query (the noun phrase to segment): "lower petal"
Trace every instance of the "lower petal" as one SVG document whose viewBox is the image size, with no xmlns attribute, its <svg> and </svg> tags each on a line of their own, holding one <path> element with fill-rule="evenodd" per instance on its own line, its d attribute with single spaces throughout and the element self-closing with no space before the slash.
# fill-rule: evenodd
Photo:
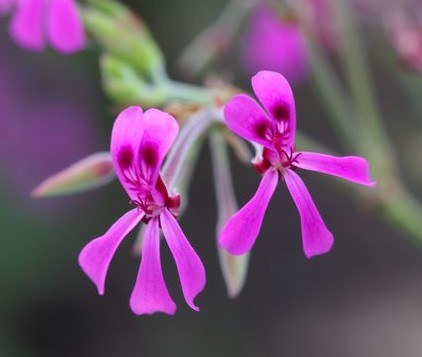
<svg viewBox="0 0 422 357">
<path fill-rule="evenodd" d="M 339 177 L 352 182 L 367 186 L 374 186 L 375 182 L 371 180 L 369 169 L 369 164 L 366 159 L 357 156 L 337 157 L 323 154 L 308 152 L 303 152 L 298 156 L 297 161 L 294 165 L 300 168 L 323 173 Z"/>
<path fill-rule="evenodd" d="M 152 219 L 147 226 L 144 232 L 143 241 L 142 257 L 140 267 L 133 292 L 130 299 L 130 305 L 133 312 L 138 315 L 145 314 L 152 314 L 156 312 L 162 312 L 171 315 L 175 314 L 176 306 L 169 294 L 163 277 L 160 258 L 160 250 L 159 223 L 158 219 Z"/>
<path fill-rule="evenodd" d="M 193 310 L 198 311 L 200 310 L 194 303 L 195 298 L 203 289 L 206 282 L 205 269 L 199 257 L 192 247 L 172 214 L 166 209 L 161 213 L 160 218 L 161 226 L 166 240 L 175 261 L 180 279 L 184 296 L 187 303 Z"/>
<path fill-rule="evenodd" d="M 21 46 L 32 51 L 42 51 L 45 46 L 45 42 L 43 32 L 44 0 L 29 0 L 25 1 L 21 1 L 17 2 L 17 8 L 10 24 L 10 30 L 12 38 Z"/>
<path fill-rule="evenodd" d="M 231 254 L 238 255 L 244 254 L 250 250 L 258 236 L 267 207 L 278 183 L 278 172 L 274 170 L 270 169 L 265 174 L 255 194 L 250 201 L 226 222 L 220 234 L 219 240 L 219 244 L 228 250 Z"/>
<path fill-rule="evenodd" d="M 304 183 L 298 175 L 291 170 L 286 170 L 284 177 L 285 181 L 299 212 L 301 220 L 302 238 L 304 252 L 307 258 L 326 253 L 331 250 L 334 240 L 332 233 L 328 230 L 319 213 Z"/>
<path fill-rule="evenodd" d="M 51 44 L 56 50 L 64 54 L 72 54 L 82 49 L 85 44 L 85 38 L 83 24 L 75 2 L 72 0 L 52 0 L 50 4 L 48 20 L 48 33 Z"/>
<path fill-rule="evenodd" d="M 137 208 L 128 212 L 112 225 L 112 227 L 102 236 L 93 240 L 84 247 L 81 252 L 78 259 L 80 267 L 96 286 L 99 294 L 103 296 L 106 275 L 110 263 L 118 247 L 127 234 L 136 226 L 143 217 L 143 213 L 140 213 Z"/>
</svg>

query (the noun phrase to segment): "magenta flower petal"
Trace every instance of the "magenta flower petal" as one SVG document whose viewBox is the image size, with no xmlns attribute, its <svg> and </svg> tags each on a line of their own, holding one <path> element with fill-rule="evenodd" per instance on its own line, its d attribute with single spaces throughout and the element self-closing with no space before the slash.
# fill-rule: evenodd
<svg viewBox="0 0 422 357">
<path fill-rule="evenodd" d="M 83 24 L 75 2 L 72 0 L 51 0 L 49 10 L 47 26 L 47 32 L 51 45 L 59 52 L 63 54 L 72 54 L 82 49 L 85 44 L 85 40 Z"/>
<path fill-rule="evenodd" d="M 113 126 L 111 137 L 111 147 L 110 149 L 116 173 L 123 186 L 132 198 L 136 198 L 136 194 L 128 184 L 127 179 L 127 171 L 133 167 L 135 163 L 139 146 L 144 129 L 143 122 L 143 113 L 141 107 L 132 106 L 122 111 L 118 116 Z"/>
<path fill-rule="evenodd" d="M 228 250 L 232 255 L 240 255 L 249 251 L 252 247 L 258 236 L 266 210 L 277 185 L 279 176 L 277 171 L 270 169 L 265 173 L 255 194 L 250 201 L 228 220 L 221 231 L 219 238 L 219 244 Z"/>
<path fill-rule="evenodd" d="M 138 315 L 145 314 L 152 314 L 156 312 L 161 312 L 172 315 L 176 312 L 176 305 L 170 296 L 163 277 L 160 258 L 160 247 L 159 224 L 158 218 L 154 218 L 148 224 L 145 230 L 143 237 L 142 257 L 140 266 L 134 289 L 131 295 L 130 301 L 130 305 L 133 312 Z"/>
<path fill-rule="evenodd" d="M 225 121 L 230 130 L 243 138 L 263 145 L 269 148 L 273 148 L 272 137 L 274 130 L 274 124 L 263 110 L 258 103 L 248 96 L 243 94 L 237 95 L 225 105 L 224 110 Z"/>
<path fill-rule="evenodd" d="M 81 252 L 78 260 L 80 266 L 85 273 L 93 282 L 96 286 L 99 294 L 103 296 L 104 290 L 105 280 L 108 268 L 113 256 L 119 245 L 125 237 L 140 221 L 144 214 L 137 209 L 133 209 L 127 213 L 114 223 L 108 231 L 102 236 L 93 240 L 84 247 Z"/>
<path fill-rule="evenodd" d="M 143 116 L 143 123 L 144 131 L 140 143 L 138 151 L 138 162 L 140 166 L 141 175 L 145 181 L 155 186 L 162 163 L 165 156 L 177 137 L 179 129 L 176 119 L 167 113 L 157 109 L 148 109 Z"/>
<path fill-rule="evenodd" d="M 283 145 L 288 148 L 293 147 L 294 145 L 296 121 L 295 103 L 292 90 L 288 82 L 285 77 L 278 73 L 270 71 L 259 71 L 252 79 L 252 86 L 256 95 L 260 101 L 267 110 L 271 116 L 278 124 L 283 134 Z"/>
<path fill-rule="evenodd" d="M 43 34 L 43 17 L 45 4 L 44 0 L 29 0 L 25 1 L 18 1 L 15 13 L 10 24 L 10 30 L 12 38 L 20 45 L 28 50 L 37 51 L 42 51 L 45 47 L 45 40 Z"/>
<path fill-rule="evenodd" d="M 300 168 L 323 173 L 339 177 L 352 182 L 367 186 L 374 186 L 375 182 L 371 180 L 369 169 L 369 164 L 366 159 L 357 156 L 337 157 L 323 154 L 308 152 L 301 152 L 297 159 L 297 163 L 294 165 Z"/>
<path fill-rule="evenodd" d="M 204 288 L 206 280 L 205 269 L 199 257 L 192 247 L 182 231 L 179 225 L 171 213 L 165 208 L 160 215 L 161 226 L 166 240 L 175 261 L 180 279 L 184 296 L 187 303 L 193 310 L 198 311 L 200 310 L 194 303 L 195 298 Z"/>
<path fill-rule="evenodd" d="M 284 177 L 287 186 L 298 209 L 301 218 L 302 238 L 304 252 L 307 258 L 310 258 L 316 255 L 327 253 L 332 247 L 334 240 L 332 233 L 328 230 L 319 213 L 305 185 L 299 176 L 292 170 L 289 169 L 285 171 Z"/>
</svg>

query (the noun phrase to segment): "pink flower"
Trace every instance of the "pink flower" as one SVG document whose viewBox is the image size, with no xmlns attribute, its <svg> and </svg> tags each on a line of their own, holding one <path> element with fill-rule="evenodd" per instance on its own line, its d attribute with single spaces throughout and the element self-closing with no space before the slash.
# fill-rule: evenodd
<svg viewBox="0 0 422 357">
<path fill-rule="evenodd" d="M 309 57 L 305 39 L 298 24 L 292 21 L 282 19 L 270 8 L 266 6 L 260 6 L 253 13 L 248 27 L 246 31 L 243 49 L 243 60 L 246 68 L 249 73 L 255 73 L 260 70 L 273 70 L 282 73 L 291 81 L 296 82 L 301 80 L 307 75 L 310 66 L 309 61 Z"/>
<path fill-rule="evenodd" d="M 233 132 L 247 140 L 263 145 L 262 159 L 255 163 L 256 168 L 264 174 L 256 193 L 249 202 L 227 221 L 220 234 L 219 243 L 231 253 L 237 255 L 243 254 L 251 249 L 259 233 L 265 212 L 279 180 L 284 180 L 297 207 L 301 218 L 303 248 L 306 256 L 310 257 L 327 252 L 331 249 L 333 242 L 333 236 L 324 223 L 304 183 L 295 171 L 300 168 L 332 175 L 363 185 L 371 186 L 375 184 L 369 177 L 369 166 L 366 160 L 357 156 L 337 157 L 309 152 L 296 152 L 295 147 L 295 136 L 296 120 L 294 98 L 290 85 L 284 77 L 278 73 L 267 71 L 261 71 L 252 78 L 252 86 L 264 109 L 247 95 L 238 95 L 225 105 L 225 119 L 228 126 Z"/>
<path fill-rule="evenodd" d="M 85 44 L 85 38 L 82 20 L 74 0 L 0 0 L 5 4 L 4 7 L 10 9 L 13 2 L 14 8 L 14 13 L 10 25 L 10 32 L 12 37 L 19 45 L 28 50 L 33 51 L 42 51 L 48 43 L 58 51 L 63 54 L 72 54 L 82 49 Z"/>
<path fill-rule="evenodd" d="M 159 170 L 165 156 L 172 145 L 178 133 L 178 124 L 172 116 L 159 110 L 151 109 L 143 113 L 140 107 L 130 107 L 122 112 L 117 118 L 112 131 L 111 142 L 111 153 L 118 178 L 136 207 L 118 219 L 104 235 L 91 241 L 80 253 L 79 263 L 83 270 L 97 287 L 99 294 L 104 294 L 105 280 L 109 264 L 117 248 L 127 234 L 141 221 L 147 224 L 143 237 L 142 258 L 136 282 L 130 298 L 130 305 L 133 312 L 138 315 L 159 312 L 174 314 L 177 307 L 169 294 L 162 273 L 160 259 L 160 227 L 176 263 L 185 300 L 192 309 L 200 311 L 194 303 L 194 298 L 205 287 L 205 271 L 201 261 L 183 233 L 175 218 L 180 205 L 180 196 L 170 195 L 160 175 Z"/>
</svg>

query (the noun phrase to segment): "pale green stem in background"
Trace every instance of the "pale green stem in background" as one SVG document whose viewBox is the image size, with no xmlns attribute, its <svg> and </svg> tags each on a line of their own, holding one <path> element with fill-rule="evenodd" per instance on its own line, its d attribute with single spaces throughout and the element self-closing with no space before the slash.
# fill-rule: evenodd
<svg viewBox="0 0 422 357">
<path fill-rule="evenodd" d="M 312 64 L 311 81 L 316 93 L 324 104 L 328 112 L 327 118 L 335 131 L 341 137 L 344 144 L 348 150 L 357 150 L 357 130 L 350 104 L 343 88 L 326 55 L 311 34 L 307 34 L 310 58 Z"/>
<path fill-rule="evenodd" d="M 337 16 L 337 23 L 341 25 L 340 31 L 341 39 L 341 62 L 350 90 L 353 99 L 356 112 L 356 119 L 359 131 L 359 144 L 362 154 L 367 155 L 372 165 L 374 173 L 381 178 L 385 171 L 389 172 L 393 171 L 395 166 L 394 159 L 394 153 L 384 128 L 382 118 L 376 101 L 370 68 L 367 59 L 367 55 L 361 39 L 361 35 L 356 27 L 356 22 L 354 18 L 354 11 L 348 0 L 339 0 L 335 1 L 331 1 Z"/>
<path fill-rule="evenodd" d="M 353 12 L 347 0 L 331 1 L 335 7 L 338 18 L 338 23 L 342 24 L 341 32 L 342 58 L 343 69 L 350 87 L 351 94 L 356 110 L 356 118 L 359 134 L 357 143 L 362 155 L 368 157 L 371 164 L 371 169 L 378 184 L 374 191 L 374 197 L 368 194 L 367 199 L 373 199 L 379 205 L 384 216 L 395 225 L 405 230 L 420 243 L 422 239 L 422 205 L 403 186 L 397 174 L 395 156 L 385 131 L 379 109 L 376 103 L 371 76 L 364 48 L 361 42 L 360 35 L 353 20 Z"/>
<path fill-rule="evenodd" d="M 214 61 L 221 55 L 221 51 L 225 51 L 235 39 L 242 27 L 243 23 L 255 1 L 249 0 L 229 0 L 221 12 L 219 17 L 213 24 L 202 31 L 198 35 L 183 52 L 179 60 L 179 65 L 188 75 L 193 76 L 199 75 Z"/>
<path fill-rule="evenodd" d="M 186 102 L 205 105 L 213 105 L 213 98 L 212 91 L 202 86 L 197 86 L 167 79 L 156 84 L 165 92 L 170 100 Z"/>
<path fill-rule="evenodd" d="M 217 128 L 210 133 L 210 146 L 213 166 L 215 190 L 216 194 L 217 212 L 217 222 L 216 233 L 217 239 L 222 228 L 225 223 L 233 214 L 237 212 L 238 208 L 235 197 L 226 143 L 220 128 Z M 227 287 L 228 295 L 232 298 L 238 297 L 244 285 L 247 273 L 249 261 L 249 253 L 239 256 L 235 256 L 230 254 L 223 248 L 219 246 L 217 241 L 217 246 L 221 269 Z"/>
</svg>

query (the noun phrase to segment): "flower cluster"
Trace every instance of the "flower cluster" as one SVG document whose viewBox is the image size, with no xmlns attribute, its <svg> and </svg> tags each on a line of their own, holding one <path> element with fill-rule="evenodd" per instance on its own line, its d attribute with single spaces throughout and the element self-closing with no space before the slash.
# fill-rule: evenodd
<svg viewBox="0 0 422 357">
<path fill-rule="evenodd" d="M 178 135 L 178 125 L 175 119 L 167 113 L 154 109 L 144 112 L 138 107 L 130 107 L 119 115 L 113 127 L 111 139 L 111 155 L 118 178 L 136 207 L 124 215 L 102 236 L 91 241 L 82 251 L 79 258 L 79 263 L 83 270 L 96 285 L 99 293 L 103 295 L 107 269 L 117 248 L 124 238 L 139 222 L 143 221 L 147 226 L 143 233 L 142 258 L 138 276 L 130 300 L 130 305 L 134 313 L 141 314 L 159 312 L 174 314 L 176 307 L 167 290 L 160 265 L 160 227 L 176 263 L 185 300 L 192 309 L 199 310 L 192 300 L 205 286 L 205 271 L 200 259 L 191 246 L 176 221 L 180 205 L 180 196 L 173 193 L 176 188 L 167 188 L 160 174 L 160 168 L 167 153 Z M 226 222 L 219 237 L 220 244 L 235 256 L 250 251 L 258 235 L 269 202 L 279 181 L 285 181 L 300 214 L 302 226 L 303 245 L 306 257 L 328 252 L 333 244 L 333 236 L 323 222 L 305 185 L 295 171 L 299 168 L 330 174 L 362 185 L 373 186 L 374 182 L 370 180 L 368 163 L 361 157 L 336 157 L 316 153 L 296 151 L 295 144 L 296 117 L 293 93 L 286 79 L 276 72 L 261 71 L 252 80 L 253 88 L 265 109 L 261 108 L 253 99 L 246 95 L 237 95 L 225 105 L 225 120 L 229 129 L 244 139 L 263 146 L 261 157 L 254 160 L 254 167 L 264 175 L 257 191 L 249 202 Z"/>
<path fill-rule="evenodd" d="M 329 252 L 334 242 L 333 235 L 326 226 L 305 184 L 296 171 L 302 169 L 331 175 L 368 187 L 376 185 L 370 176 L 368 163 L 364 158 L 355 156 L 340 157 L 298 150 L 295 145 L 296 125 L 296 111 L 293 91 L 287 79 L 280 73 L 268 70 L 273 69 L 283 73 L 292 81 L 300 80 L 310 70 L 307 44 L 297 19 L 275 15 L 274 8 L 259 6 L 254 9 L 244 48 L 245 65 L 254 73 L 263 68 L 252 79 L 252 86 L 260 104 L 246 94 L 233 95 L 232 87 L 216 95 L 213 89 L 190 86 L 172 81 L 164 74 L 164 59 L 146 29 L 120 4 L 107 1 L 106 5 L 99 1 L 84 13 L 84 19 L 90 33 L 104 48 L 101 64 L 106 88 L 124 103 L 135 102 L 149 107 L 170 104 L 175 99 L 180 101 L 180 112 L 188 117 L 179 136 L 179 123 L 171 114 L 158 109 L 143 110 L 135 105 L 119 113 L 112 130 L 110 152 L 94 155 L 53 176 L 32 192 L 34 196 L 53 195 L 59 192 L 73 192 L 106 183 L 116 176 L 128 195 L 132 208 L 117 220 L 103 235 L 92 240 L 83 248 L 79 256 L 79 265 L 96 286 L 99 294 L 104 295 L 107 271 L 119 246 L 128 234 L 142 222 L 141 239 L 136 245 L 142 256 L 138 273 L 130 299 L 130 307 L 136 315 L 160 312 L 171 315 L 176 312 L 176 305 L 169 293 L 162 271 L 160 253 L 161 239 L 166 242 L 175 261 L 185 302 L 195 311 L 200 311 L 194 300 L 205 287 L 206 277 L 204 265 L 184 234 L 177 220 L 183 209 L 182 202 L 197 151 L 193 150 L 211 126 L 210 134 L 219 213 L 217 226 L 220 260 L 230 296 L 236 296 L 241 289 L 246 273 L 248 254 L 258 237 L 268 205 L 279 182 L 285 182 L 300 215 L 304 253 L 308 258 Z M 49 44 L 63 55 L 73 53 L 84 47 L 86 40 L 81 16 L 75 0 L 0 0 L 0 14 L 12 14 L 9 31 L 16 42 L 28 50 L 41 51 Z M 227 155 L 224 146 L 230 142 L 242 158 L 248 157 L 250 143 L 258 151 L 251 164 L 263 177 L 254 196 L 239 211 L 235 201 Z M 337 42 L 331 26 L 320 26 L 318 19 L 333 16 L 329 1 L 305 0 L 323 43 L 334 48 Z M 121 31 L 125 22 L 130 25 L 126 31 Z M 412 47 L 418 55 L 419 46 Z"/>
</svg>

